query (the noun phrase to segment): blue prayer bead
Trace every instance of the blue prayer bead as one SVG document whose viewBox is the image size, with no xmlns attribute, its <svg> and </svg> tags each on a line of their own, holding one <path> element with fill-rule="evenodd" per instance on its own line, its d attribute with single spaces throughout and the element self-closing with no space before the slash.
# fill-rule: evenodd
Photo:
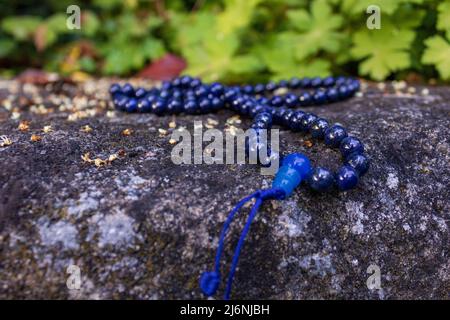
<svg viewBox="0 0 450 320">
<path fill-rule="evenodd" d="M 291 117 L 289 121 L 289 128 L 294 131 L 300 131 L 301 129 L 301 120 L 302 118 L 305 114 L 305 112 L 301 111 L 295 111 L 293 115 Z"/>
<path fill-rule="evenodd" d="M 311 127 L 313 122 L 317 119 L 317 116 L 311 113 L 307 113 L 302 117 L 301 121 L 301 125 L 300 129 L 303 131 L 307 132 L 309 131 Z"/>
<path fill-rule="evenodd" d="M 188 114 L 195 114 L 197 112 L 198 108 L 198 104 L 194 100 L 190 100 L 186 102 L 184 106 L 184 111 Z"/>
<path fill-rule="evenodd" d="M 181 80 L 180 78 L 176 78 L 172 80 L 172 86 L 175 87 L 180 87 L 181 85 Z"/>
<path fill-rule="evenodd" d="M 351 154 L 356 153 L 354 154 L 358 153 L 359 154 L 364 152 L 364 147 L 360 140 L 354 137 L 350 136 L 349 136 L 341 140 L 340 146 L 340 150 L 343 157 L 345 158 Z"/>
<path fill-rule="evenodd" d="M 289 84 L 290 88 L 295 89 L 299 88 L 301 85 L 301 80 L 299 78 L 293 77 L 295 78 L 291 78 L 291 81 L 290 79 Z"/>
<path fill-rule="evenodd" d="M 308 179 L 308 182 L 311 188 L 317 191 L 323 192 L 328 190 L 333 186 L 334 182 L 334 178 L 333 173 L 329 170 L 325 168 L 320 167 L 316 167 L 312 172 Z"/>
<path fill-rule="evenodd" d="M 278 87 L 280 88 L 284 88 L 288 87 L 288 81 L 284 80 L 280 80 L 278 83 Z"/>
<path fill-rule="evenodd" d="M 316 77 L 312 79 L 311 82 L 311 87 L 315 88 L 321 86 L 322 84 L 322 79 L 320 77 Z"/>
<path fill-rule="evenodd" d="M 328 98 L 328 100 L 333 102 L 338 100 L 339 98 L 339 94 L 336 88 L 329 88 L 326 92 L 326 94 Z"/>
<path fill-rule="evenodd" d="M 304 88 L 309 88 L 311 85 L 311 79 L 307 77 L 306 77 L 302 79 L 301 82 L 301 86 Z"/>
<path fill-rule="evenodd" d="M 212 108 L 211 101 L 209 99 L 205 98 L 204 98 L 199 101 L 199 108 L 201 113 L 208 113 L 210 112 Z"/>
<path fill-rule="evenodd" d="M 147 92 L 144 88 L 139 88 L 137 89 L 136 89 L 135 93 L 135 97 L 137 98 L 141 98 L 145 96 Z"/>
<path fill-rule="evenodd" d="M 116 97 L 115 105 L 116 109 L 120 111 L 124 111 L 126 110 L 125 107 L 128 102 L 129 98 L 125 96 L 121 95 L 117 98 Z"/>
<path fill-rule="evenodd" d="M 272 124 L 272 115 L 268 112 L 261 112 L 255 116 L 255 121 L 262 121 L 267 123 Z"/>
<path fill-rule="evenodd" d="M 283 158 L 282 166 L 286 166 L 291 167 L 298 171 L 302 179 L 304 179 L 308 177 L 311 172 L 311 164 L 309 158 L 304 155 L 300 153 L 292 153 Z"/>
<path fill-rule="evenodd" d="M 208 90 L 205 85 L 202 85 L 197 88 L 196 87 L 195 94 L 197 98 L 199 98 L 206 97 L 208 93 Z"/>
<path fill-rule="evenodd" d="M 216 97 L 212 99 L 211 104 L 214 111 L 216 111 L 222 108 L 223 108 L 224 104 L 223 100 L 217 97 Z"/>
<path fill-rule="evenodd" d="M 134 98 L 130 98 L 126 104 L 125 105 L 125 111 L 131 113 L 137 111 L 137 100 Z"/>
<path fill-rule="evenodd" d="M 249 85 L 246 85 L 242 87 L 242 91 L 246 94 L 252 94 L 254 93 L 254 89 L 253 86 Z"/>
<path fill-rule="evenodd" d="M 203 83 L 199 80 L 201 79 L 195 78 L 193 78 L 190 83 L 190 86 L 189 87 L 193 89 L 194 89 L 201 85 Z"/>
<path fill-rule="evenodd" d="M 302 178 L 300 174 L 294 167 L 282 165 L 278 170 L 273 181 L 272 186 L 273 189 L 281 189 L 285 192 L 285 196 L 288 197 L 292 194 L 294 190 L 301 182 Z"/>
<path fill-rule="evenodd" d="M 357 172 L 359 176 L 363 176 L 367 171 L 369 168 L 370 164 L 370 160 L 366 156 L 362 154 L 357 153 L 355 154 L 351 154 L 346 158 L 345 163 L 350 166 L 354 168 Z"/>
<path fill-rule="evenodd" d="M 341 125 L 335 124 L 326 130 L 324 135 L 325 139 L 325 144 L 332 147 L 338 147 L 343 139 L 348 136 L 346 131 Z"/>
<path fill-rule="evenodd" d="M 192 77 L 185 75 L 180 78 L 180 85 L 185 88 L 190 86 L 191 80 L 192 82 Z"/>
<path fill-rule="evenodd" d="M 167 112 L 171 114 L 176 114 L 181 112 L 183 108 L 183 106 L 180 100 L 174 99 L 169 102 L 167 106 Z"/>
<path fill-rule="evenodd" d="M 310 131 L 311 134 L 313 138 L 322 139 L 324 136 L 326 130 L 328 129 L 329 125 L 328 121 L 322 118 L 315 119 L 311 126 Z"/>
<path fill-rule="evenodd" d="M 346 165 L 343 165 L 338 171 L 336 177 L 336 182 L 339 189 L 339 190 L 344 191 L 349 190 L 353 188 L 357 185 L 359 178 L 358 179 L 358 174 L 354 168 L 350 166 Z"/>
<path fill-rule="evenodd" d="M 271 98 L 269 103 L 274 107 L 279 107 L 284 103 L 284 99 L 280 96 L 275 96 Z"/>
<path fill-rule="evenodd" d="M 290 120 L 294 114 L 296 112 L 290 109 L 287 109 L 283 116 L 281 120 L 282 124 L 286 127 L 289 127 L 290 125 Z"/>
<path fill-rule="evenodd" d="M 270 92 L 275 90 L 278 89 L 278 85 L 277 84 L 273 82 L 270 82 L 266 84 L 266 90 Z"/>
<path fill-rule="evenodd" d="M 315 104 L 322 104 L 326 102 L 327 101 L 327 97 L 324 91 L 320 90 L 314 93 L 313 98 Z"/>
<path fill-rule="evenodd" d="M 110 94 L 113 95 L 117 94 L 122 93 L 120 85 L 119 85 L 115 83 L 116 84 L 112 84 L 109 90 Z"/>
<path fill-rule="evenodd" d="M 161 92 L 160 90 L 159 98 L 164 100 L 165 99 L 169 98 L 171 96 L 171 92 L 168 90 L 162 90 Z"/>
<path fill-rule="evenodd" d="M 307 92 L 303 92 L 299 97 L 299 103 L 303 106 L 310 105 L 312 102 L 312 96 Z"/>
<path fill-rule="evenodd" d="M 350 92 L 347 86 L 346 85 L 342 85 L 338 87 L 338 90 L 340 98 L 347 98 L 349 96 Z"/>
<path fill-rule="evenodd" d="M 162 115 L 166 109 L 166 105 L 167 105 L 165 101 L 161 99 L 157 99 L 152 105 L 151 108 L 153 113 L 157 114 L 158 115 Z"/>
<path fill-rule="evenodd" d="M 222 84 L 218 83 L 213 83 L 210 88 L 210 92 L 215 95 L 218 96 L 224 93 L 224 86 Z"/>
<path fill-rule="evenodd" d="M 258 84 L 254 86 L 254 91 L 256 94 L 260 94 L 264 92 L 265 90 L 265 85 L 263 84 Z"/>
<path fill-rule="evenodd" d="M 329 77 L 325 77 L 327 78 L 323 79 L 323 85 L 327 87 L 330 87 L 334 85 L 335 84 L 335 80 L 333 76 L 332 78 L 331 76 Z"/>
<path fill-rule="evenodd" d="M 148 100 L 144 99 L 140 99 L 138 102 L 137 109 L 138 112 L 142 113 L 146 113 L 151 111 L 151 105 Z"/>
<path fill-rule="evenodd" d="M 134 88 L 128 83 L 126 83 L 122 88 L 122 93 L 129 97 L 134 97 Z"/>
<path fill-rule="evenodd" d="M 289 94 L 285 96 L 285 102 L 286 106 L 292 108 L 296 106 L 298 102 L 298 97 L 294 94 Z"/>
<path fill-rule="evenodd" d="M 262 112 L 265 112 L 266 108 L 265 106 L 258 104 L 257 104 L 253 106 L 249 109 L 249 116 L 253 118 L 254 117 L 258 114 Z"/>
</svg>

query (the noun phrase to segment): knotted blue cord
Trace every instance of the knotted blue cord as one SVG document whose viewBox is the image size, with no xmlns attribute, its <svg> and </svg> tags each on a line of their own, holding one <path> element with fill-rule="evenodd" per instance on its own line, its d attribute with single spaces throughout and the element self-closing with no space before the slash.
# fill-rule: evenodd
<svg viewBox="0 0 450 320">
<path fill-rule="evenodd" d="M 255 203 L 252 208 L 246 223 L 242 232 L 235 250 L 224 296 L 224 300 L 228 300 L 230 297 L 233 280 L 240 254 L 245 238 L 256 215 L 263 201 L 267 199 L 276 199 L 280 200 L 285 198 L 285 192 L 281 189 L 269 189 L 267 190 L 260 190 L 246 197 L 239 202 L 238 203 L 229 214 L 224 224 L 220 237 L 215 260 L 215 268 L 213 272 L 204 272 L 201 277 L 200 282 L 200 286 L 204 294 L 208 296 L 214 295 L 220 284 L 220 261 L 223 250 L 225 237 L 231 223 L 236 213 L 249 201 L 254 198 L 256 199 Z"/>
</svg>

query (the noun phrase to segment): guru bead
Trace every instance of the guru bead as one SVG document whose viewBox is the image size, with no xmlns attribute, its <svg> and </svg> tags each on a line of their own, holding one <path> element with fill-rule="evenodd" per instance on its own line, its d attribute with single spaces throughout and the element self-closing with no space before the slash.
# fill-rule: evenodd
<svg viewBox="0 0 450 320">
<path fill-rule="evenodd" d="M 283 165 L 279 169 L 273 181 L 272 186 L 273 189 L 281 189 L 285 192 L 285 197 L 289 197 L 297 186 L 302 182 L 302 178 L 299 172 L 295 168 L 288 166 Z"/>
</svg>

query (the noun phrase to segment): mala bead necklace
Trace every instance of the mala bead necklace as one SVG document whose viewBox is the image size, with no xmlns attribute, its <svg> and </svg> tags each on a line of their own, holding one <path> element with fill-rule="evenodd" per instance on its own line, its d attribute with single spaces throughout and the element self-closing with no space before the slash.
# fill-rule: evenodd
<svg viewBox="0 0 450 320">
<path fill-rule="evenodd" d="M 220 83 L 204 84 L 197 78 L 183 76 L 165 82 L 158 88 L 134 88 L 129 84 L 122 85 L 114 84 L 109 89 L 115 108 L 124 112 L 152 113 L 159 115 L 184 113 L 189 114 L 206 114 L 226 108 L 253 119 L 252 127 L 256 132 L 256 138 L 247 143 L 246 148 L 258 152 L 262 148 L 267 148 L 263 141 L 259 140 L 258 130 L 269 130 L 274 124 L 297 132 L 310 133 L 313 138 L 324 141 L 327 146 L 340 149 L 344 164 L 334 173 L 325 167 L 313 167 L 308 157 L 300 153 L 289 154 L 284 157 L 272 183 L 272 189 L 259 190 L 241 200 L 228 215 L 220 235 L 213 271 L 204 272 L 200 278 L 200 287 L 205 296 L 214 296 L 221 283 L 220 261 L 224 247 L 225 237 L 235 215 L 247 202 L 255 200 L 236 246 L 225 288 L 224 299 L 230 299 L 232 284 L 242 247 L 252 222 L 264 200 L 273 199 L 282 200 L 290 196 L 303 180 L 314 190 L 322 192 L 336 188 L 341 191 L 353 189 L 369 167 L 369 159 L 364 153 L 364 146 L 358 138 L 349 135 L 344 127 L 339 124 L 331 124 L 326 120 L 312 113 L 302 111 L 295 108 L 342 101 L 351 97 L 360 89 L 359 80 L 345 77 L 307 78 L 293 78 L 288 81 L 271 82 L 264 84 L 237 86 L 226 86 Z M 280 157 L 276 152 L 269 150 L 267 154 L 269 162 Z M 277 94 L 281 91 L 289 92 L 283 95 Z M 258 158 L 259 163 L 268 163 Z"/>
</svg>

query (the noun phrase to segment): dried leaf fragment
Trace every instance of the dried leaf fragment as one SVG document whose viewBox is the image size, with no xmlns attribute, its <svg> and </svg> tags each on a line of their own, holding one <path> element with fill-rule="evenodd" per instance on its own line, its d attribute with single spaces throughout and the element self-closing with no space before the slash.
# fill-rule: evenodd
<svg viewBox="0 0 450 320">
<path fill-rule="evenodd" d="M 38 142 L 42 140 L 42 137 L 38 135 L 34 134 L 32 134 L 30 140 L 30 141 L 34 142 Z"/>
<path fill-rule="evenodd" d="M 25 132 L 29 130 L 29 128 L 30 122 L 25 120 L 19 123 L 18 129 L 23 132 Z"/>
</svg>

